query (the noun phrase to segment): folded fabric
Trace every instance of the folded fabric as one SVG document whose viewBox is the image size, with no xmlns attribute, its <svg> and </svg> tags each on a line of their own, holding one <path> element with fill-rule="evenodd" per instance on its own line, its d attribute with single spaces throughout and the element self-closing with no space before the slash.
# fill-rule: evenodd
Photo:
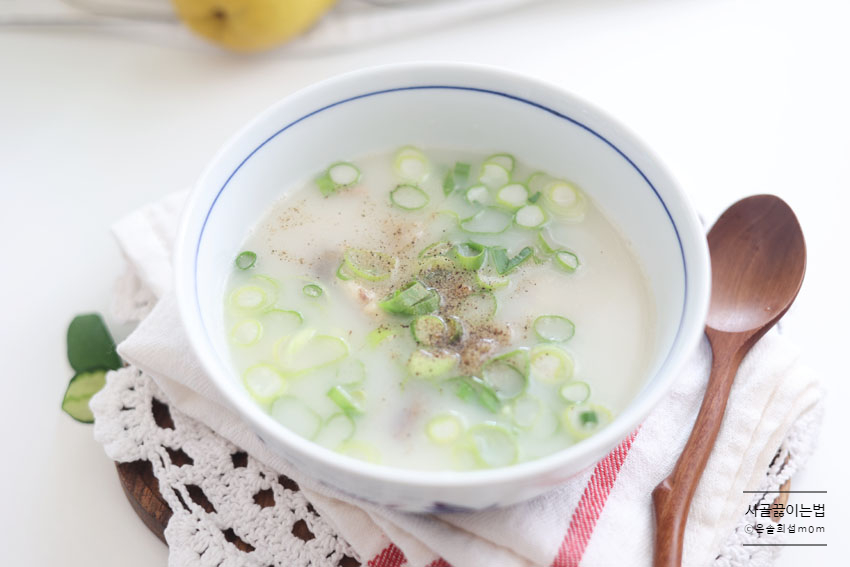
<svg viewBox="0 0 850 567">
<path fill-rule="evenodd" d="M 651 565 L 653 542 L 652 489 L 670 472 L 685 443 L 698 410 L 707 380 L 711 356 L 705 340 L 682 369 L 673 389 L 643 423 L 607 457 L 558 488 L 534 500 L 506 508 L 478 512 L 431 515 L 403 513 L 354 499 L 302 475 L 280 456 L 269 451 L 227 405 L 195 359 L 181 325 L 171 287 L 170 251 L 183 196 L 173 195 L 117 222 L 113 230 L 134 274 L 145 285 L 128 285 L 125 279 L 116 304 L 130 303 L 123 313 L 138 308 L 140 289 L 149 289 L 157 299 L 155 307 L 118 349 L 124 359 L 154 378 L 172 406 L 204 424 L 263 463 L 295 480 L 311 503 L 355 549 L 364 563 L 374 567 L 449 565 L 464 567 Z M 777 548 L 763 548 L 757 556 L 740 555 L 742 539 L 758 537 L 735 531 L 753 497 L 743 490 L 774 490 L 807 459 L 818 433 L 821 392 L 812 374 L 799 364 L 796 350 L 774 330 L 761 340 L 743 362 L 735 383 L 720 434 L 693 501 L 685 538 L 685 565 L 769 565 Z M 780 448 L 785 456 L 781 475 L 767 474 Z"/>
</svg>

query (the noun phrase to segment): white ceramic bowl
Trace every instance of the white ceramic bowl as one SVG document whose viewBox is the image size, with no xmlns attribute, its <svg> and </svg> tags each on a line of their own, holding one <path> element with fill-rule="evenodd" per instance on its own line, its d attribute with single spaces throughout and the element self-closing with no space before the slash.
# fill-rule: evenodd
<svg viewBox="0 0 850 567">
<path fill-rule="evenodd" d="M 688 201 L 652 152 L 612 118 L 562 89 L 496 68 L 442 63 L 422 63 L 371 68 L 330 79 L 289 96 L 256 118 L 224 146 L 198 181 L 185 212 L 176 247 L 176 290 L 182 318 L 197 357 L 232 407 L 270 448 L 308 475 L 356 497 L 408 510 L 476 509 L 510 504 L 539 495 L 599 459 L 633 431 L 670 387 L 680 363 L 692 351 L 702 333 L 708 303 L 710 273 L 707 248 L 702 228 Z M 329 451 L 284 429 L 251 400 L 230 366 L 223 322 L 223 290 L 234 258 L 252 226 L 280 194 L 297 188 L 333 161 L 409 144 L 422 147 L 455 148 L 487 154 L 506 150 L 534 168 L 577 181 L 626 236 L 641 259 L 649 278 L 657 309 L 658 334 L 646 385 L 614 422 L 587 440 L 547 457 L 501 469 L 464 472 L 423 472 L 397 469 L 358 461 Z"/>
</svg>

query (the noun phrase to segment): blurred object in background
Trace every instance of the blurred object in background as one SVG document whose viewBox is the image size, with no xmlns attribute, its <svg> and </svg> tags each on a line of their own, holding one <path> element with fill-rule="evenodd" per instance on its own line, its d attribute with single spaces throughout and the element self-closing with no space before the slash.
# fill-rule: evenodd
<svg viewBox="0 0 850 567">
<path fill-rule="evenodd" d="M 189 27 L 219 46 L 240 51 L 254 51 L 272 48 L 287 42 L 286 53 L 320 53 L 398 38 L 445 27 L 530 4 L 540 0 L 0 0 L 0 27 L 49 27 L 72 26 L 91 29 L 120 27 L 128 38 L 151 34 L 161 41 L 183 41 L 188 35 L 185 30 Z M 234 21 L 226 8 L 230 5 L 239 6 L 242 13 L 238 26 L 231 25 Z M 244 4 L 254 5 L 257 11 L 246 17 Z M 255 30 L 250 34 L 234 32 L 235 28 L 246 28 Z M 178 26 L 182 18 L 188 26 Z"/>
</svg>

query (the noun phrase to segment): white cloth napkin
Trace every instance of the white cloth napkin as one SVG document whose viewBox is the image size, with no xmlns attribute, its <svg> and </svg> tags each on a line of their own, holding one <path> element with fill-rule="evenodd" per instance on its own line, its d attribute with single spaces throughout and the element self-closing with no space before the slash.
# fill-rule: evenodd
<svg viewBox="0 0 850 567">
<path fill-rule="evenodd" d="M 113 231 L 135 275 L 158 298 L 157 305 L 118 349 L 123 358 L 152 376 L 176 408 L 205 424 L 264 463 L 294 479 L 314 506 L 358 552 L 364 564 L 373 567 L 429 566 L 482 567 L 572 566 L 651 565 L 653 541 L 652 490 L 671 470 L 684 445 L 701 402 L 709 370 L 710 352 L 705 341 L 682 369 L 674 388 L 637 430 L 606 458 L 556 489 L 529 502 L 502 509 L 439 515 L 422 515 L 402 513 L 351 499 L 302 475 L 279 456 L 270 452 L 224 403 L 194 357 L 181 326 L 171 286 L 170 251 L 185 194 L 177 194 L 129 215 L 114 226 Z M 793 440 L 789 470 L 795 469 L 811 452 L 818 430 L 821 392 L 815 378 L 797 362 L 797 351 L 773 330 L 760 342 L 744 360 L 734 385 L 722 429 L 695 496 L 685 535 L 685 565 L 708 565 L 730 545 L 729 538 L 753 497 L 742 491 L 776 489 L 766 485 L 766 473 L 781 444 Z M 134 302 L 133 286 L 124 286 L 125 301 Z"/>
</svg>

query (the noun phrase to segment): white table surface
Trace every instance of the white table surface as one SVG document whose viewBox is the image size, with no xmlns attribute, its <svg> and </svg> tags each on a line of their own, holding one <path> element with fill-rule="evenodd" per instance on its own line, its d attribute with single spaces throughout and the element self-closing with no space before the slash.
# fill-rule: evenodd
<svg viewBox="0 0 850 567">
<path fill-rule="evenodd" d="M 144 203 L 190 185 L 220 145 L 247 120 L 291 91 L 342 71 L 382 63 L 425 59 L 470 61 L 500 65 L 540 77 L 590 99 L 626 123 L 658 151 L 710 224 L 728 204 L 751 193 L 770 192 L 784 197 L 796 211 L 805 231 L 809 252 L 807 281 L 784 325 L 828 389 L 827 412 L 818 450 L 794 483 L 796 489 L 827 490 L 826 548 L 787 548 L 778 563 L 783 567 L 809 562 L 834 566 L 843 560 L 850 520 L 840 504 L 848 502 L 845 475 L 848 463 L 845 432 L 848 389 L 847 225 L 850 184 L 850 33 L 850 4 L 842 0 L 633 0 L 574 0 L 536 4 L 521 10 L 397 41 L 322 55 L 294 56 L 285 50 L 259 57 L 232 56 L 188 39 L 162 41 L 112 28 L 0 30 L 0 246 L 2 321 L 0 329 L 4 382 L 10 386 L 2 397 L 3 512 L 0 516 L 0 557 L 2 565 L 139 566 L 167 565 L 167 549 L 143 526 L 124 499 L 112 464 L 92 437 L 91 427 L 75 423 L 58 409 L 70 372 L 63 349 L 67 324 L 77 312 L 108 312 L 111 287 L 123 264 L 107 229 L 114 220 Z M 119 338 L 129 330 L 114 325 Z"/>
</svg>

